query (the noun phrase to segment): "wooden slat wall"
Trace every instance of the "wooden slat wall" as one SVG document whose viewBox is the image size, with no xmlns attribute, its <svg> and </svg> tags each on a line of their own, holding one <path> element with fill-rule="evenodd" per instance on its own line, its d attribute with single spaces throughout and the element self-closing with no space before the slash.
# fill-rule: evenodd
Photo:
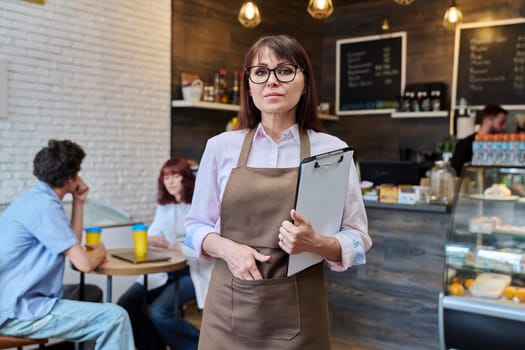
<svg viewBox="0 0 525 350">
<path fill-rule="evenodd" d="M 414 212 L 400 210 L 367 208 L 370 234 L 373 240 L 373 246 L 367 256 L 367 264 L 355 267 L 344 273 L 332 272 L 328 270 L 326 276 L 328 285 L 332 335 L 337 338 L 346 339 L 378 349 L 403 350 L 438 349 L 438 294 L 441 290 L 444 255 L 445 233 L 449 215 L 444 213 Z"/>
</svg>

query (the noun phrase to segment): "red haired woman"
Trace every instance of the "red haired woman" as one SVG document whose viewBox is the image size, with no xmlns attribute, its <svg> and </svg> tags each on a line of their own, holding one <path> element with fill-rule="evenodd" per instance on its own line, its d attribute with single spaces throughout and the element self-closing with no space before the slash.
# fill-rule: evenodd
<svg viewBox="0 0 525 350">
<path fill-rule="evenodd" d="M 147 295 L 149 307 L 147 318 L 144 314 L 141 301 L 144 295 L 144 289 L 141 278 L 136 282 L 123 294 L 118 303 L 128 311 L 132 323 L 137 349 L 154 349 L 155 344 L 147 343 L 153 338 L 150 333 L 154 332 L 152 325 L 165 343 L 173 349 L 197 349 L 199 330 L 180 316 L 174 305 L 181 305 L 189 300 L 197 299 L 198 306 L 202 309 L 211 270 L 211 263 L 191 257 L 192 252 L 182 246 L 186 234 L 184 226 L 184 220 L 190 208 L 194 187 L 195 177 L 187 160 L 180 157 L 175 157 L 166 161 L 161 168 L 158 179 L 157 207 L 154 219 L 148 230 L 148 244 L 151 249 L 169 249 L 181 251 L 187 255 L 189 267 L 175 275 L 163 273 L 148 276 L 148 290 Z M 176 288 L 175 277 L 178 279 L 178 292 Z"/>
</svg>

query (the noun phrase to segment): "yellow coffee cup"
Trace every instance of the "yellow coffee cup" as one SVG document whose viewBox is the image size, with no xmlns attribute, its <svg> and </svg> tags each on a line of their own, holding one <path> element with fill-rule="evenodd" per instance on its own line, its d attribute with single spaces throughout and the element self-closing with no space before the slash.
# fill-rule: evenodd
<svg viewBox="0 0 525 350">
<path fill-rule="evenodd" d="M 148 226 L 143 224 L 134 224 L 132 227 L 134 247 L 134 252 L 137 257 L 143 257 L 147 255 L 147 234 Z"/>
<path fill-rule="evenodd" d="M 91 246 L 98 244 L 100 241 L 102 230 L 101 228 L 97 227 L 90 227 L 85 229 L 85 237 L 86 245 Z"/>
</svg>

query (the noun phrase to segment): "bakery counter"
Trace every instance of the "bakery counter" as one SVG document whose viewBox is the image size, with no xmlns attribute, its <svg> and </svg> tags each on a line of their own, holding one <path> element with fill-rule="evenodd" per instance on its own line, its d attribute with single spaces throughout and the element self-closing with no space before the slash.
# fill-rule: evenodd
<svg viewBox="0 0 525 350">
<path fill-rule="evenodd" d="M 450 216 L 448 207 L 438 205 L 412 205 L 365 202 L 369 223 L 369 231 L 373 241 L 373 246 L 367 255 L 367 264 L 350 269 L 342 274 L 326 269 L 332 330 L 333 337 L 351 340 L 378 349 L 438 349 L 439 344 L 438 329 L 438 295 L 442 288 L 444 257 L 444 250 L 447 228 Z"/>
<path fill-rule="evenodd" d="M 385 203 L 374 201 L 366 201 L 365 199 L 364 203 L 367 210 L 372 208 L 379 209 L 388 209 L 408 211 L 422 212 L 445 213 L 449 213 L 451 207 L 444 205 L 422 204 L 412 204 L 390 203 Z"/>
</svg>

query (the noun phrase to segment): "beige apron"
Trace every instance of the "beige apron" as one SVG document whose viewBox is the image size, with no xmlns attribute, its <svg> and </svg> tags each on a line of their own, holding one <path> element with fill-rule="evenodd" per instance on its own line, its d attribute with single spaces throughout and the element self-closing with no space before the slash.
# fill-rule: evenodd
<svg viewBox="0 0 525 350">
<path fill-rule="evenodd" d="M 233 277 L 224 260 L 217 259 L 212 275 L 205 305 L 199 344 L 199 350 L 256 350 L 277 350 L 281 349 L 320 350 L 330 349 L 330 338 L 326 292 L 322 262 L 291 277 L 287 277 L 288 254 L 278 246 L 278 230 L 283 220 L 291 220 L 289 213 L 294 204 L 298 168 L 250 168 L 246 166 L 255 130 L 251 130 L 245 137 L 237 166 L 231 172 L 223 197 L 221 207 L 221 235 L 236 242 L 248 245 L 262 253 L 272 257 L 269 263 L 257 263 L 264 280 L 241 280 Z M 310 155 L 310 146 L 307 134 L 301 131 L 301 159 Z"/>
</svg>

